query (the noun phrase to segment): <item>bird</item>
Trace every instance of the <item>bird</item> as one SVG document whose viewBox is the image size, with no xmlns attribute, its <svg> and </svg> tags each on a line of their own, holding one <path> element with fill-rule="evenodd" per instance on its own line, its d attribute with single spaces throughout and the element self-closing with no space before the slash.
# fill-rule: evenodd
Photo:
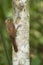
<svg viewBox="0 0 43 65">
<path fill-rule="evenodd" d="M 16 35 L 17 29 L 16 31 L 15 27 L 13 23 L 13 19 L 9 18 L 8 17 L 5 21 L 6 29 L 9 35 L 9 36 L 11 39 L 15 52 L 19 51 L 18 50 L 16 40 Z"/>
</svg>

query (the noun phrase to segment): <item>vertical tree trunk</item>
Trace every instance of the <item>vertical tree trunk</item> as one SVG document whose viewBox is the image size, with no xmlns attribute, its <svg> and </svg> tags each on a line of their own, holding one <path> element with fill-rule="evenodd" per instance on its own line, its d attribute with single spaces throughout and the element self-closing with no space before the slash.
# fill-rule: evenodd
<svg viewBox="0 0 43 65">
<path fill-rule="evenodd" d="M 16 38 L 15 39 L 17 44 L 18 50 L 18 52 L 15 52 L 13 48 L 12 51 L 12 61 L 13 65 L 30 65 L 29 54 L 29 17 L 28 4 L 29 1 L 27 0 L 12 0 L 13 4 L 13 10 L 14 8 L 13 13 L 13 20 L 16 30 L 17 28 Z"/>
</svg>

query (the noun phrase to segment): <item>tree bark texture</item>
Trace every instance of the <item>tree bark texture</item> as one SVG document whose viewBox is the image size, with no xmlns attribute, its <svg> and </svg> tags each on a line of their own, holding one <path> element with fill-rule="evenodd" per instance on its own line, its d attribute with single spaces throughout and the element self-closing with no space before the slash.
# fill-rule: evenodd
<svg viewBox="0 0 43 65">
<path fill-rule="evenodd" d="M 12 46 L 12 61 L 13 65 L 30 65 L 29 52 L 29 12 L 28 7 L 29 9 L 28 5 L 29 1 L 27 0 L 12 0 L 13 10 L 13 22 L 15 26 L 15 27 L 17 30 L 16 34 L 16 38 L 15 38 L 18 49 L 18 52 L 15 52 Z"/>
</svg>

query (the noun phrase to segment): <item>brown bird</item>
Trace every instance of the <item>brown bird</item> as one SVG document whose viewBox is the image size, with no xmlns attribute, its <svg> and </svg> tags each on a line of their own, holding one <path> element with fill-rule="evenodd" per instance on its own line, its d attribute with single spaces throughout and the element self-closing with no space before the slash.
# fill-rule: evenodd
<svg viewBox="0 0 43 65">
<path fill-rule="evenodd" d="M 17 30 L 16 31 L 15 27 L 13 23 L 13 20 L 11 18 L 7 18 L 9 19 L 6 19 L 5 23 L 6 25 L 7 31 L 12 41 L 14 48 L 15 52 L 19 51 L 18 50 L 17 46 L 16 41 L 15 39 Z"/>
</svg>

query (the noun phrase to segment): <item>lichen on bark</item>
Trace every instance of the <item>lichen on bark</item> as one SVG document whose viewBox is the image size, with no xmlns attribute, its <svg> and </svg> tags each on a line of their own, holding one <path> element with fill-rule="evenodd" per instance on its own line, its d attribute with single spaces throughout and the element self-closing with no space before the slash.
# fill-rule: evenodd
<svg viewBox="0 0 43 65">
<path fill-rule="evenodd" d="M 13 22 L 15 26 L 15 27 L 17 30 L 16 37 L 16 41 L 18 48 L 18 52 L 16 53 L 12 47 L 12 61 L 13 65 L 30 65 L 29 52 L 29 15 L 28 6 L 27 8 L 28 4 L 26 4 L 30 1 L 26 0 L 12 0 L 13 4 Z M 17 28 L 18 26 L 18 30 Z"/>
</svg>

